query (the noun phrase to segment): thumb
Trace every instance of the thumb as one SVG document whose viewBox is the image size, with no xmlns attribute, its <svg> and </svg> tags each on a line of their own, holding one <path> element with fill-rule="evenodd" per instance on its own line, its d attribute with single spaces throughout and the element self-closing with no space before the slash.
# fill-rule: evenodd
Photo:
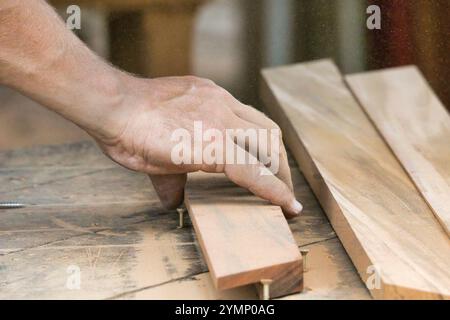
<svg viewBox="0 0 450 320">
<path fill-rule="evenodd" d="M 177 174 L 155 175 L 149 175 L 155 190 L 164 208 L 169 209 L 174 209 L 181 205 L 184 199 L 184 189 L 187 179 L 187 174 Z"/>
</svg>

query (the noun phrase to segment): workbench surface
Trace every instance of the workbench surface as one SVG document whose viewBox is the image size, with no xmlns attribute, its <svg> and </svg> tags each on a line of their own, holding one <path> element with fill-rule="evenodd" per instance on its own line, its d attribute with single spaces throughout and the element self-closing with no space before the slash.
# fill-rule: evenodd
<svg viewBox="0 0 450 320">
<path fill-rule="evenodd" d="M 188 216 L 185 228 L 179 229 L 177 212 L 162 209 L 147 175 L 129 171 L 117 165 L 105 157 L 91 141 L 71 144 L 39 147 L 0 152 L 0 201 L 14 200 L 28 204 L 27 208 L 0 210 L 0 299 L 75 299 L 79 298 L 90 299 L 252 299 L 257 298 L 254 286 L 221 291 L 215 291 Z M 309 249 L 304 292 L 286 297 L 284 299 L 370 299 L 369 295 L 338 239 L 295 163 L 290 161 L 297 198 L 304 204 L 304 211 L 301 217 L 288 222 L 299 247 Z"/>
</svg>

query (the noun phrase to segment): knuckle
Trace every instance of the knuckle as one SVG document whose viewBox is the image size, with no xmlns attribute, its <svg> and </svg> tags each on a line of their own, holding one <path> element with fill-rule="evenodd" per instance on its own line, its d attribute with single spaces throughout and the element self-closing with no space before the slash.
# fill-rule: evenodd
<svg viewBox="0 0 450 320">
<path fill-rule="evenodd" d="M 266 118 L 269 120 L 269 125 L 271 129 L 281 130 L 281 129 L 278 124 L 271 119 L 270 118 Z"/>
<path fill-rule="evenodd" d="M 194 88 L 198 90 L 207 89 L 212 89 L 216 87 L 218 87 L 212 80 L 204 78 L 197 77 L 192 75 L 186 75 L 188 76 L 184 76 L 184 79 Z"/>
<path fill-rule="evenodd" d="M 217 85 L 213 81 L 209 79 L 192 76 L 190 76 L 194 78 L 193 82 L 194 81 L 199 87 L 204 87 L 209 88 L 214 87 Z"/>
<path fill-rule="evenodd" d="M 184 79 L 189 82 L 195 83 L 199 82 L 200 78 L 197 77 L 192 75 L 187 75 L 183 77 L 185 78 Z"/>
<path fill-rule="evenodd" d="M 269 130 L 270 130 L 272 134 L 277 134 L 279 138 L 280 141 L 282 141 L 282 132 L 281 128 L 272 120 L 270 118 L 268 124 Z"/>
</svg>

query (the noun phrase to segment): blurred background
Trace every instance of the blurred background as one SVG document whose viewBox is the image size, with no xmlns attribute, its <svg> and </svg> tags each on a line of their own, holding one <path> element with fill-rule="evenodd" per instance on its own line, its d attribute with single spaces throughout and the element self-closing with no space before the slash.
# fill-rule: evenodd
<svg viewBox="0 0 450 320">
<path fill-rule="evenodd" d="M 150 77 L 193 74 L 211 79 L 228 90 L 243 102 L 260 108 L 261 104 L 258 98 L 260 68 L 331 57 L 345 73 L 410 64 L 417 64 L 445 106 L 450 108 L 450 0 L 384 0 L 380 1 L 360 0 L 126 0 L 50 0 L 65 21 L 69 15 L 65 12 L 68 6 L 74 4 L 81 8 L 81 30 L 73 30 L 90 48 L 122 69 L 140 75 Z M 72 142 L 89 138 L 79 128 L 10 89 L 0 86 L 0 149 L 9 149 L 42 144 Z M 366 25 L 368 5 L 377 4 L 381 10 L 381 30 L 369 30 Z"/>
</svg>

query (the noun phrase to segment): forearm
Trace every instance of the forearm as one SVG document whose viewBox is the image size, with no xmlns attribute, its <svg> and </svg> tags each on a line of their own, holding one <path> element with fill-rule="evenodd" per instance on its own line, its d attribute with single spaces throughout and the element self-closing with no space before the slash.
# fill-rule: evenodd
<svg viewBox="0 0 450 320">
<path fill-rule="evenodd" d="M 124 75 L 104 62 L 87 48 L 71 31 L 67 30 L 63 22 L 46 2 L 40 0 L 36 1 L 5 0 L 0 2 L 0 82 L 20 91 L 89 131 L 94 131 L 107 135 L 104 127 L 107 123 L 107 117 L 114 112 L 114 106 L 120 104 L 123 97 L 121 79 Z"/>
</svg>

